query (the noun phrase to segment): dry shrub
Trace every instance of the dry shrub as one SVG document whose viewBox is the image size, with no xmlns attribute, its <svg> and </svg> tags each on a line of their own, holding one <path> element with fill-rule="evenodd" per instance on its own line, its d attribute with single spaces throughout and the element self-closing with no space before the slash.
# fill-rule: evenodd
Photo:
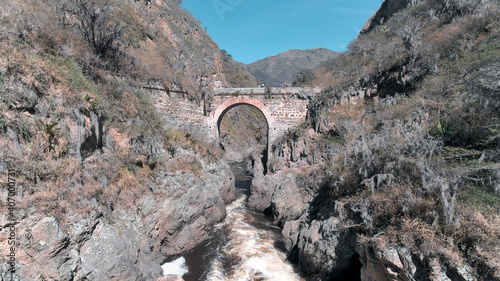
<svg viewBox="0 0 500 281">
<path fill-rule="evenodd" d="M 498 259 L 498 254 L 500 251 L 500 246 L 498 242 L 500 235 L 500 216 L 496 213 L 485 215 L 473 208 L 468 206 L 461 209 L 461 217 L 459 225 L 448 225 L 447 229 L 447 235 L 453 238 L 453 242 L 456 250 L 460 255 L 465 257 L 468 261 L 485 279 L 491 280 L 495 280 L 500 277 L 500 263 Z"/>
<path fill-rule="evenodd" d="M 124 91 L 122 95 L 121 103 L 120 104 L 122 105 L 127 116 L 130 117 L 136 116 L 138 114 L 138 110 L 136 105 L 135 96 L 131 93 L 128 91 Z"/>
<path fill-rule="evenodd" d="M 500 246 L 498 243 L 498 237 L 500 237 L 500 216 L 494 213 L 489 215 L 486 217 L 475 209 L 463 208 L 461 211 L 462 216 L 460 220 L 460 225 L 449 225 L 453 230 L 454 238 L 459 250 L 465 253 L 469 251 L 474 251 L 479 248 L 486 252 L 497 252 L 500 250 Z"/>
<path fill-rule="evenodd" d="M 15 48 L 8 47 L 0 49 L 0 54 L 6 59 L 0 61 L 0 65 L 11 78 L 20 81 L 28 89 L 33 89 L 38 95 L 47 97 L 64 96 L 64 104 L 85 104 L 84 97 L 89 94 L 96 92 L 96 85 L 86 77 L 84 76 L 83 71 L 73 60 L 47 55 L 40 55 L 24 52 Z"/>
<path fill-rule="evenodd" d="M 401 204 L 396 204 L 403 201 L 403 195 L 399 186 L 396 187 L 392 188 L 385 187 L 383 191 L 371 196 L 370 199 L 370 212 L 375 227 L 380 229 L 384 228 L 392 222 L 390 221 L 396 220 L 402 215 Z"/>
<path fill-rule="evenodd" d="M 72 201 L 79 197 L 74 197 L 73 191 L 80 181 L 79 176 L 82 168 L 77 160 L 71 157 L 60 159 L 49 158 L 41 162 L 36 161 L 24 164 L 29 176 L 27 179 L 25 175 L 20 175 L 19 185 L 23 192 L 23 197 L 20 203 L 25 205 L 21 208 L 25 209 L 31 206 L 36 206 L 40 212 L 58 217 L 62 217 L 62 212 L 72 208 Z"/>
<path fill-rule="evenodd" d="M 93 198 L 99 203 L 100 202 L 102 198 L 100 197 L 103 193 L 103 187 L 97 180 L 89 178 L 85 178 L 84 182 L 83 180 L 83 185 L 77 185 L 73 191 L 74 198 L 76 202 L 76 206 L 81 206 L 84 201 L 87 201 Z"/>
<path fill-rule="evenodd" d="M 417 218 L 413 219 L 406 217 L 404 217 L 401 221 L 400 229 L 398 231 L 400 244 L 404 245 L 410 248 L 413 252 L 417 253 L 421 253 L 427 255 L 436 255 L 440 249 L 444 248 L 443 242 L 442 238 L 436 235 L 436 229 L 432 226 L 421 220 Z"/>
<path fill-rule="evenodd" d="M 222 158 L 222 153 L 220 149 L 215 146 L 214 144 L 201 141 L 200 141 L 195 144 L 194 149 L 195 153 L 197 154 L 204 159 L 208 160 L 210 162 L 215 162 Z"/>
<path fill-rule="evenodd" d="M 129 190 L 137 187 L 139 184 L 136 178 L 127 168 L 124 167 L 120 169 L 119 174 L 117 178 L 118 179 L 117 186 L 120 190 Z"/>
<path fill-rule="evenodd" d="M 402 38 L 395 37 L 388 41 L 384 43 L 384 48 L 377 48 L 374 53 L 374 62 L 377 67 L 378 72 L 382 72 L 397 66 L 405 61 L 409 54 L 407 49 L 403 47 L 404 43 Z"/>
<path fill-rule="evenodd" d="M 123 167 L 119 170 L 119 174 L 117 178 L 117 182 L 111 183 L 107 188 L 103 190 L 103 194 L 106 198 L 106 205 L 114 208 L 133 209 L 138 199 L 142 196 L 147 192 L 149 192 L 147 186 L 139 182 L 136 174 L 132 172 L 125 167 Z"/>
<path fill-rule="evenodd" d="M 188 148 L 192 148 L 195 142 L 195 141 L 194 137 L 190 134 L 183 131 L 177 130 L 170 130 L 166 132 L 164 146 L 168 151 L 168 147 L 174 147 L 179 146 L 186 149 Z"/>
<path fill-rule="evenodd" d="M 371 244 L 372 242 L 376 248 L 377 249 L 383 250 L 393 245 L 389 240 L 386 235 L 385 236 L 382 232 L 380 235 L 377 235 L 373 237 L 374 238 L 370 240 Z"/>
<path fill-rule="evenodd" d="M 421 188 L 415 192 L 420 194 L 415 195 L 415 203 L 411 209 L 410 207 L 406 215 L 411 218 L 418 218 L 423 221 L 430 225 L 430 224 L 434 224 L 438 223 L 440 207 L 438 199 L 438 195 L 436 191 L 434 194 L 426 194 Z"/>
<path fill-rule="evenodd" d="M 164 149 L 169 153 L 171 157 L 176 157 L 176 152 L 178 147 L 189 150 L 193 151 L 201 157 L 211 162 L 217 161 L 221 156 L 221 150 L 213 144 L 202 141 L 196 139 L 189 133 L 183 131 L 177 130 L 170 130 L 165 133 L 164 139 Z"/>
<path fill-rule="evenodd" d="M 140 42 L 138 48 L 128 48 L 127 52 L 131 54 L 135 59 L 139 71 L 135 72 L 135 76 L 145 79 L 151 79 L 161 81 L 175 81 L 175 75 L 173 69 L 168 67 L 169 61 L 165 58 L 169 56 L 164 50 L 172 49 L 170 45 L 160 41 L 158 42 L 154 42 L 149 38 Z"/>
<path fill-rule="evenodd" d="M 37 206 L 37 211 L 42 213 L 46 215 L 51 215 L 57 211 L 58 203 L 58 194 L 54 191 L 40 191 L 33 195 L 22 200 L 21 203 L 20 208 L 27 208 L 30 206 Z M 45 186 L 40 189 L 42 190 L 46 190 L 50 188 L 48 184 Z"/>
<path fill-rule="evenodd" d="M 139 169 L 139 170 L 137 173 L 137 178 L 140 179 L 146 179 L 146 180 L 150 178 L 155 174 L 149 165 L 143 165 L 143 167 Z"/>
<path fill-rule="evenodd" d="M 0 48 L 0 53 L 2 58 L 0 61 L 2 67 L 7 75 L 11 75 L 18 79 L 29 88 L 44 88 L 41 86 L 42 82 L 38 80 L 43 77 L 48 73 L 54 72 L 52 66 L 41 56 L 24 52 L 15 48 L 10 47 Z M 44 79 L 50 81 L 49 77 Z"/>
<path fill-rule="evenodd" d="M 167 172 L 174 173 L 179 172 L 184 173 L 191 174 L 198 178 L 204 175 L 204 173 L 202 170 L 203 166 L 199 161 L 194 155 L 186 155 L 181 158 L 172 159 L 166 162 L 164 168 Z"/>
<path fill-rule="evenodd" d="M 420 53 L 425 56 L 429 56 L 437 54 L 444 54 L 459 37 L 463 35 L 463 30 L 462 26 L 457 23 L 441 26 L 441 22 L 436 20 L 432 22 L 428 25 L 422 30 L 423 37 L 421 46 Z"/>
</svg>

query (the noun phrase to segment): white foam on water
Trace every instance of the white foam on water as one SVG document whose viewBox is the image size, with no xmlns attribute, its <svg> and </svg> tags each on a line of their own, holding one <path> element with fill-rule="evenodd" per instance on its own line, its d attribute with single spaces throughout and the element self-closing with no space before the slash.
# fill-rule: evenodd
<svg viewBox="0 0 500 281">
<path fill-rule="evenodd" d="M 278 281 L 297 281 L 302 280 L 298 274 L 294 273 L 292 267 L 273 255 L 266 255 L 262 256 L 251 256 L 242 263 L 240 268 L 234 270 L 232 275 L 227 280 L 253 280 L 256 278 L 267 280 Z"/>
<path fill-rule="evenodd" d="M 245 208 L 245 198 L 241 197 L 227 207 L 227 216 L 225 221 L 215 226 L 215 228 L 221 231 L 225 230 L 228 235 L 228 240 L 221 250 L 221 254 L 225 256 L 231 261 L 230 268 L 225 268 L 223 263 L 219 257 L 213 261 L 210 271 L 207 277 L 207 281 L 245 281 L 258 280 L 281 281 L 304 281 L 294 270 L 293 266 L 287 261 L 285 253 L 275 248 L 275 242 L 280 239 L 277 234 L 271 231 L 257 228 L 248 223 L 248 214 Z"/>
<path fill-rule="evenodd" d="M 210 271 L 207 277 L 207 281 L 215 281 L 226 280 L 226 277 L 224 273 L 223 266 L 222 262 L 218 259 L 217 259 L 215 260 L 214 260 L 211 266 Z"/>
<path fill-rule="evenodd" d="M 190 272 L 186 264 L 186 261 L 184 257 L 181 257 L 171 262 L 166 263 L 162 265 L 163 273 L 164 276 L 171 274 L 182 276 Z"/>
</svg>

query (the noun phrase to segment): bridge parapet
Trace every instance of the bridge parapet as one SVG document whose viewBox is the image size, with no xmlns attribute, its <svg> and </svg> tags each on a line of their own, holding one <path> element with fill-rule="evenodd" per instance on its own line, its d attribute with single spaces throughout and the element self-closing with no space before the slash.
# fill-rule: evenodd
<svg viewBox="0 0 500 281">
<path fill-rule="evenodd" d="M 217 95 L 242 95 L 240 94 L 247 95 L 314 95 L 320 93 L 322 89 L 320 88 L 287 87 L 284 88 L 280 87 L 274 87 L 266 88 L 260 87 L 258 88 L 216 88 L 214 92 L 216 96 Z"/>
</svg>

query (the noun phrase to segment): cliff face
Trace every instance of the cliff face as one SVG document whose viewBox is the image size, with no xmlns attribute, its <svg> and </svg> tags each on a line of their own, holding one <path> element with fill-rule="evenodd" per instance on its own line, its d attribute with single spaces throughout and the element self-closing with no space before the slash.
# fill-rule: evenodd
<svg viewBox="0 0 500 281">
<path fill-rule="evenodd" d="M 217 148 L 197 141 L 184 132 L 169 129 L 157 112 L 146 86 L 182 92 L 191 99 L 200 99 L 204 90 L 225 84 L 224 69 L 217 46 L 204 32 L 197 21 L 171 1 L 42 1 L 20 0 L 0 3 L 0 153 L 3 159 L 0 165 L 1 183 L 11 182 L 11 189 L 0 189 L 0 269 L 0 280 L 31 280 L 154 280 L 162 275 L 161 264 L 165 257 L 191 249 L 207 238 L 208 227 L 225 217 L 225 204 L 234 199 L 234 182 L 230 169 Z M 15 254 L 14 276 L 6 253 Z"/>
<path fill-rule="evenodd" d="M 396 9 L 389 19 L 373 26 L 350 45 L 349 50 L 318 71 L 315 81 L 331 86 L 309 106 L 308 126 L 291 133 L 273 146 L 270 167 L 273 174 L 254 178 L 250 205 L 273 216 L 276 224 L 283 227 L 283 238 L 290 260 L 297 262 L 302 270 L 311 276 L 326 280 L 337 277 L 354 278 L 361 276 L 361 280 L 500 280 L 500 266 L 495 256 L 498 251 L 499 219 L 499 111 L 499 48 L 498 3 L 491 1 L 411 1 L 406 8 Z"/>
<path fill-rule="evenodd" d="M 126 169 L 121 167 L 119 179 L 109 178 L 100 174 L 99 170 L 112 154 L 105 153 L 95 157 L 90 157 L 82 164 L 95 176 L 100 177 L 98 183 L 91 183 L 83 172 L 83 186 L 68 184 L 62 191 L 55 187 L 48 191 L 36 192 L 18 199 L 15 214 L 17 219 L 16 230 L 18 248 L 15 252 L 16 274 L 22 280 L 41 280 L 46 277 L 56 280 L 86 279 L 97 280 L 155 280 L 162 275 L 161 265 L 167 255 L 177 254 L 191 249 L 208 238 L 208 227 L 225 218 L 225 204 L 233 200 L 232 174 L 226 163 L 219 162 L 200 167 L 199 173 L 204 173 L 203 180 L 182 172 L 170 172 L 162 171 L 146 179 L 138 178 Z M 7 234 L 3 231 L 0 246 L 5 254 L 9 248 Z M 11 277 L 8 263 L 4 262 L 2 277 L 7 280 Z M 11 222 L 4 216 L 0 222 L 3 227 L 8 228 Z M 194 155 L 188 152 L 180 152 L 181 156 L 195 159 Z M 100 186 L 105 181 L 109 181 L 108 186 Z M 20 190 L 24 186 L 20 184 L 16 187 Z M 76 175 L 71 180 L 78 180 Z"/>
<path fill-rule="evenodd" d="M 389 0 L 383 2 L 381 6 L 373 15 L 367 22 L 360 32 L 360 34 L 365 34 L 371 32 L 375 28 L 382 25 L 388 21 L 394 14 L 406 8 L 410 5 L 415 6 L 423 2 L 419 0 Z"/>
</svg>

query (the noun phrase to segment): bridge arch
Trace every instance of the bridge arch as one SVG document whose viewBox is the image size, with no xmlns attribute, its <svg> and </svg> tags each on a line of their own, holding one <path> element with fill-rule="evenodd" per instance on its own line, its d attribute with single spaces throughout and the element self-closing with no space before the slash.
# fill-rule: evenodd
<svg viewBox="0 0 500 281">
<path fill-rule="evenodd" d="M 264 104 L 260 101 L 256 99 L 245 97 L 232 97 L 225 101 L 219 106 L 216 109 L 214 115 L 216 122 L 217 131 L 223 117 L 227 111 L 236 106 L 241 105 L 249 105 L 254 107 L 258 109 L 265 117 L 268 126 L 268 130 L 270 130 L 272 122 L 274 119 L 271 113 Z"/>
<path fill-rule="evenodd" d="M 272 129 L 273 131 L 273 126 L 274 118 L 272 114 L 266 106 L 260 101 L 252 98 L 239 96 L 240 97 L 232 97 L 223 102 L 222 104 L 217 107 L 214 113 L 213 126 L 212 126 L 215 131 L 215 135 L 218 139 L 220 138 L 219 131 L 219 126 L 222 119 L 225 113 L 232 108 L 239 105 L 249 105 L 254 107 L 261 111 L 265 118 L 268 126 L 268 143 L 272 143 L 271 134 Z"/>
<path fill-rule="evenodd" d="M 273 135 L 274 128 L 273 124 L 274 122 L 274 118 L 272 114 L 268 108 L 260 101 L 256 99 L 251 98 L 242 96 L 232 97 L 223 102 L 222 104 L 217 107 L 214 113 L 213 125 L 211 126 L 215 131 L 214 133 L 220 145 L 220 125 L 225 114 L 231 109 L 237 106 L 242 105 L 248 105 L 253 107 L 257 109 L 262 113 L 265 118 L 267 125 L 267 145 L 266 150 L 264 153 L 264 167 L 268 168 L 267 167 L 268 153 L 270 148 L 270 144 L 274 141 Z"/>
</svg>

